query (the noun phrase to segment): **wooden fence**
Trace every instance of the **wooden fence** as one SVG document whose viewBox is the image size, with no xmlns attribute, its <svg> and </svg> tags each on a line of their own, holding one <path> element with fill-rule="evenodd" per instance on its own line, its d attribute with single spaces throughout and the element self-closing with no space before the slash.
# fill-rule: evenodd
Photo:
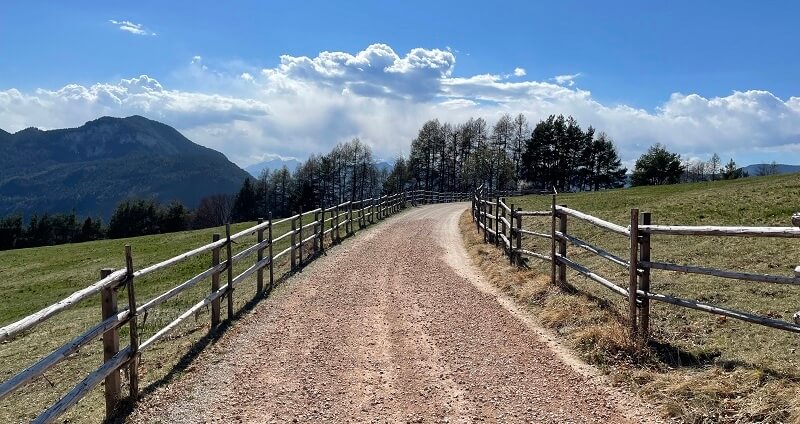
<svg viewBox="0 0 800 424">
<path fill-rule="evenodd" d="M 551 283 L 565 287 L 567 283 L 566 269 L 570 268 L 590 280 L 627 299 L 629 331 L 632 342 L 644 342 L 650 337 L 650 301 L 667 303 L 800 334 L 800 311 L 794 315 L 794 323 L 692 300 L 652 292 L 650 287 L 651 269 L 664 270 L 720 277 L 729 279 L 792 285 L 800 285 L 800 266 L 794 269 L 794 276 L 752 273 L 662 262 L 651 260 L 651 235 L 682 235 L 702 237 L 707 236 L 800 238 L 800 228 L 794 227 L 669 226 L 665 225 L 651 225 L 651 213 L 640 213 L 638 209 L 631 209 L 629 226 L 621 226 L 573 209 L 557 205 L 557 195 L 552 195 L 551 210 L 525 211 L 508 205 L 502 196 L 488 196 L 480 186 L 472 197 L 472 217 L 478 230 L 483 232 L 485 242 L 495 244 L 503 248 L 512 264 L 521 265 L 523 256 L 534 258 L 550 263 Z M 628 257 L 621 257 L 568 233 L 569 218 L 588 223 L 614 236 L 627 238 L 629 242 Z M 589 252 L 627 271 L 627 282 L 615 283 L 567 256 L 568 244 Z M 523 218 L 532 216 L 551 217 L 550 228 L 537 231 L 523 228 Z M 536 252 L 525 248 L 524 241 L 528 236 L 550 240 L 550 252 Z"/>
<path fill-rule="evenodd" d="M 142 353 L 201 309 L 210 305 L 212 330 L 220 324 L 220 301 L 227 300 L 227 320 L 231 319 L 234 313 L 233 300 L 235 288 L 254 274 L 258 295 L 273 287 L 275 278 L 273 265 L 280 257 L 288 257 L 291 271 L 297 270 L 323 250 L 326 238 L 333 244 L 376 222 L 392 215 L 411 205 L 469 200 L 470 193 L 445 193 L 417 190 L 375 198 L 345 202 L 328 208 L 322 207 L 274 221 L 271 216 L 265 221 L 260 219 L 256 225 L 232 235 L 228 224 L 224 238 L 214 233 L 212 242 L 155 264 L 135 269 L 131 245 L 125 247 L 125 269 L 104 269 L 100 271 L 100 280 L 33 314 L 0 329 L 0 342 L 12 343 L 15 338 L 82 301 L 98 294 L 101 298 L 100 322 L 0 385 L 0 400 L 43 375 L 48 370 L 94 340 L 102 337 L 104 362 L 71 390 L 39 415 L 33 422 L 42 423 L 53 422 L 94 388 L 104 381 L 106 416 L 111 418 L 123 397 L 120 370 L 127 369 L 129 398 L 135 402 L 139 394 L 138 364 Z M 211 267 L 153 298 L 142 303 L 135 295 L 136 282 L 139 278 L 162 270 L 206 252 L 212 252 Z M 144 341 L 139 340 L 138 318 L 179 294 L 205 280 L 210 280 L 210 292 L 178 317 Z M 233 255 L 232 245 L 237 239 L 257 235 L 257 242 Z M 238 275 L 233 276 L 233 265 L 254 255 L 253 264 Z M 119 329 L 127 324 L 130 330 L 129 345 L 120 349 Z M 126 291 L 128 308 L 119 311 L 117 291 L 124 287 Z M 292 228 L 280 236 L 273 234 L 274 226 L 289 222 Z M 273 252 L 273 246 L 279 241 L 289 238 L 289 247 L 279 252 Z"/>
</svg>

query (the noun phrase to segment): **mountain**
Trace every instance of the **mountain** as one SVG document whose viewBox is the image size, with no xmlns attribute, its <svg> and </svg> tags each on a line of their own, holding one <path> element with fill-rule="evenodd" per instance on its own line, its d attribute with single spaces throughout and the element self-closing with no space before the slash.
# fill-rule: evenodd
<svg viewBox="0 0 800 424">
<path fill-rule="evenodd" d="M 295 159 L 284 160 L 279 158 L 274 159 L 262 162 L 245 167 L 245 170 L 253 176 L 253 177 L 258 178 L 264 169 L 268 169 L 272 171 L 280 169 L 285 165 L 293 173 L 301 164 L 301 162 Z"/>
<path fill-rule="evenodd" d="M 391 172 L 392 169 L 394 165 L 391 163 L 384 161 L 380 161 L 376 162 L 376 168 L 381 172 L 385 170 L 386 171 Z"/>
<path fill-rule="evenodd" d="M 0 131 L 0 216 L 21 212 L 27 218 L 33 213 L 74 211 L 79 215 L 98 215 L 107 219 L 119 201 L 131 197 L 155 198 L 161 201 L 178 200 L 193 209 L 202 197 L 218 193 L 236 193 L 248 174 L 230 161 L 220 152 L 195 144 L 170 126 L 139 116 L 124 118 L 103 117 L 76 128 L 43 131 L 35 128 L 28 128 L 13 134 Z"/>
<path fill-rule="evenodd" d="M 800 172 L 800 165 L 796 165 L 776 164 L 776 174 L 781 174 L 796 173 Z M 763 168 L 768 169 L 773 165 L 769 164 L 753 164 L 742 168 L 751 176 L 758 176 L 759 172 L 759 169 Z"/>
</svg>

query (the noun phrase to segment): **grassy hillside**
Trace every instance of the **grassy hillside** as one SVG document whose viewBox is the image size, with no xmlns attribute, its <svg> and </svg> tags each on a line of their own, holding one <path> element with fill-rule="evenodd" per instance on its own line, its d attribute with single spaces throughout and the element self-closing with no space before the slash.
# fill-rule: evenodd
<svg viewBox="0 0 800 424">
<path fill-rule="evenodd" d="M 705 415 L 713 415 L 712 421 L 787 421 L 793 412 L 800 419 L 800 412 L 791 405 L 800 385 L 800 335 L 762 327 L 670 305 L 655 303 L 651 312 L 655 343 L 642 363 L 648 368 L 647 372 L 617 374 L 666 406 L 671 415 L 690 421 L 703 421 Z M 790 226 L 792 213 L 800 210 L 800 174 L 736 180 L 558 195 L 558 203 L 625 226 L 630 225 L 630 208 L 637 207 L 642 212 L 651 212 L 654 224 Z M 652 236 L 652 259 L 660 261 L 791 276 L 795 266 L 800 265 L 800 240 L 720 237 Z M 626 300 L 569 270 L 568 281 L 578 289 L 581 296 L 591 301 L 594 309 L 579 309 L 584 315 L 569 312 L 573 301 L 556 296 L 547 300 L 528 294 L 540 306 L 550 303 L 547 320 L 593 362 L 613 368 L 621 365 L 613 357 L 621 354 L 608 330 L 606 319 L 622 321 L 627 307 Z M 664 271 L 652 271 L 653 291 L 735 308 L 790 321 L 792 314 L 800 309 L 800 286 L 747 282 Z M 628 256 L 628 239 L 599 229 L 569 217 L 568 233 L 605 248 L 624 258 Z M 627 286 L 627 271 L 578 248 L 569 247 L 569 256 L 622 286 Z M 507 200 L 526 210 L 550 209 L 551 196 L 526 196 Z M 525 217 L 523 227 L 549 233 L 550 219 Z M 549 241 L 525 237 L 524 246 L 549 255 Z M 549 265 L 531 258 L 534 275 L 549 275 Z M 605 316 L 596 311 L 605 306 Z"/>
<path fill-rule="evenodd" d="M 194 231 L 0 252 L 0 326 L 6 325 L 42 308 L 97 280 L 102 267 L 124 268 L 124 244 L 132 245 L 135 270 L 210 242 L 214 232 L 224 234 L 224 227 Z M 0 380 L 4 381 L 101 320 L 98 294 L 12 341 L 0 345 Z M 102 362 L 102 342 L 98 339 L 46 373 L 47 378 L 38 380 L 0 402 L 0 422 L 27 422 L 71 388 L 89 371 Z M 202 311 L 201 315 L 189 320 L 143 355 L 140 371 L 143 381 L 141 387 L 146 391 L 181 372 L 177 366 L 199 341 L 203 344 L 209 328 L 209 311 Z M 140 304 L 204 270 L 211 264 L 210 253 L 193 258 L 173 267 L 136 280 L 136 297 Z M 140 321 L 142 342 L 201 299 L 211 290 L 209 279 L 160 306 Z M 71 422 L 99 422 L 105 412 L 100 386 L 64 416 Z M 255 275 L 237 287 L 234 295 L 236 312 L 246 310 L 246 304 L 255 297 Z M 255 236 L 249 236 L 236 241 L 234 253 L 255 243 Z M 254 255 L 234 267 L 234 276 L 256 261 Z M 276 271 L 276 278 L 289 269 L 285 255 Z M 287 238 L 275 244 L 274 253 L 278 253 L 290 245 Z M 120 331 L 121 346 L 127 346 L 128 337 L 127 326 Z M 289 229 L 288 223 L 275 227 L 273 235 L 278 236 Z M 126 292 L 122 291 L 119 296 L 120 310 L 127 304 Z M 234 224 L 232 231 L 237 232 L 255 223 Z M 226 302 L 222 301 L 222 318 L 226 316 Z"/>
</svg>

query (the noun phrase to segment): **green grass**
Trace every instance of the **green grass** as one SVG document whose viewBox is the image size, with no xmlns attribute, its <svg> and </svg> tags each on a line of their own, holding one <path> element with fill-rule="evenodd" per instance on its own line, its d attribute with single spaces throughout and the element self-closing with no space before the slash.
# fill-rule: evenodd
<svg viewBox="0 0 800 424">
<path fill-rule="evenodd" d="M 644 361 L 658 373 L 677 368 L 688 373 L 679 382 L 693 377 L 698 388 L 708 381 L 717 382 L 741 373 L 760 373 L 753 388 L 779 383 L 788 390 L 797 390 L 800 385 L 800 335 L 786 332 L 661 303 L 653 303 L 651 315 L 654 338 L 659 343 L 650 347 L 651 361 Z M 642 212 L 651 212 L 653 224 L 691 225 L 791 226 L 791 214 L 800 210 L 800 174 L 736 180 L 614 190 L 592 193 L 563 194 L 557 197 L 558 203 L 624 226 L 630 225 L 630 208 L 637 208 Z M 652 259 L 657 261 L 708 266 L 716 268 L 792 276 L 794 267 L 800 264 L 800 240 L 727 237 L 668 236 L 652 236 Z M 713 277 L 653 270 L 651 291 L 692 299 L 790 321 L 792 314 L 800 309 L 800 287 L 796 286 L 730 280 Z M 630 381 L 652 397 L 664 400 L 681 420 L 696 421 L 698 412 L 681 411 L 681 402 L 691 403 L 691 396 L 703 396 L 689 386 L 677 391 L 678 383 L 662 386 L 666 378 L 642 379 L 626 374 Z M 568 233 L 611 251 L 624 259 L 628 259 L 628 239 L 568 217 Z M 607 304 L 615 317 L 625 317 L 627 305 L 624 299 L 570 270 L 567 281 L 583 294 L 596 298 L 598 304 Z M 580 248 L 570 247 L 567 255 L 621 286 L 627 286 L 627 271 Z M 739 402 L 725 399 L 728 394 L 737 399 L 752 399 L 765 393 L 754 388 L 751 392 L 731 394 L 732 390 L 714 392 L 704 413 L 718 412 Z M 526 210 L 546 210 L 550 208 L 551 196 L 527 196 L 508 199 L 508 203 Z M 542 232 L 550 232 L 550 218 L 525 217 L 522 226 Z M 549 255 L 549 241 L 525 236 L 524 247 Z M 531 258 L 530 265 L 540 274 L 549 275 L 549 264 Z M 584 354 L 595 357 L 589 359 L 601 365 L 608 359 L 583 345 Z M 562 322 L 558 329 L 562 333 L 579 332 L 578 328 Z M 784 410 L 778 421 L 790 419 L 790 408 Z M 732 421 L 721 411 L 718 421 Z M 755 415 L 759 420 L 770 421 L 767 415 Z M 721 377 L 715 378 L 708 376 L 718 372 Z"/>
<path fill-rule="evenodd" d="M 194 231 L 0 252 L 0 326 L 9 324 L 59 300 L 99 279 L 99 270 L 105 267 L 124 268 L 124 245 L 132 245 L 135 270 L 150 265 L 210 242 L 214 233 L 224 234 L 224 227 Z M 0 380 L 4 381 L 100 321 L 100 296 L 96 295 L 80 303 L 11 341 L 0 345 Z M 69 390 L 82 378 L 102 362 L 102 341 L 96 340 L 48 371 L 43 379 L 37 380 L 0 402 L 0 422 L 27 422 Z M 174 377 L 183 356 L 189 354 L 208 333 L 210 326 L 209 312 L 204 309 L 198 317 L 188 319 L 171 334 L 154 345 L 152 349 L 143 353 L 140 369 L 143 390 L 148 390 L 166 379 Z M 211 253 L 206 253 L 136 280 L 137 303 L 141 304 L 208 268 L 211 263 Z M 161 305 L 140 320 L 141 342 L 151 336 L 209 293 L 210 278 Z M 102 387 L 98 387 L 63 417 L 70 422 L 101 422 L 104 412 Z M 254 275 L 237 287 L 234 294 L 235 310 L 239 313 L 256 295 Z M 257 242 L 254 235 L 241 238 L 234 245 L 233 254 Z M 288 271 L 288 254 L 276 262 L 275 279 Z M 255 254 L 234 266 L 234 275 L 240 273 L 255 262 Z M 273 234 L 275 238 L 290 229 L 289 222 L 274 227 Z M 287 237 L 274 245 L 275 255 L 290 245 Z M 120 346 L 127 346 L 129 336 L 126 325 L 120 332 Z M 256 223 L 242 223 L 231 226 L 233 234 Z M 120 291 L 119 308 L 125 309 L 127 302 L 126 292 Z M 226 301 L 222 301 L 222 318 L 226 318 Z M 265 285 L 269 276 L 265 271 Z M 311 217 L 303 219 L 307 224 Z M 328 234 L 326 244 L 331 241 Z"/>
</svg>

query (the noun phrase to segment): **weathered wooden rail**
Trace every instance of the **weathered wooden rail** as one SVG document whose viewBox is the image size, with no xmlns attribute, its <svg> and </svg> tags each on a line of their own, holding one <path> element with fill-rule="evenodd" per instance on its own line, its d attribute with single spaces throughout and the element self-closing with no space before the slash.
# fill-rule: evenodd
<svg viewBox="0 0 800 424">
<path fill-rule="evenodd" d="M 120 371 L 127 368 L 129 399 L 135 401 L 139 395 L 138 365 L 140 356 L 165 336 L 202 308 L 211 307 L 211 331 L 221 324 L 221 299 L 227 298 L 227 320 L 233 318 L 235 288 L 255 274 L 257 296 L 272 289 L 275 281 L 275 263 L 280 257 L 288 256 L 290 271 L 296 271 L 324 249 L 326 236 L 334 244 L 364 228 L 397 213 L 411 205 L 469 200 L 470 193 L 445 193 L 417 190 L 373 198 L 349 201 L 327 208 L 321 207 L 278 220 L 273 220 L 271 215 L 254 226 L 233 234 L 227 224 L 225 238 L 215 233 L 211 242 L 168 259 L 136 270 L 131 245 L 125 247 L 126 269 L 102 269 L 98 281 L 37 312 L 0 329 L 0 342 L 13 343 L 14 339 L 34 332 L 38 325 L 83 301 L 99 294 L 101 298 L 101 321 L 1 384 L 0 400 L 43 375 L 47 371 L 92 341 L 102 338 L 104 361 L 55 403 L 47 407 L 33 422 L 41 423 L 53 422 L 104 380 L 106 416 L 112 418 L 123 395 Z M 209 268 L 142 304 L 136 297 L 135 290 L 137 280 L 209 251 L 213 260 Z M 208 294 L 146 340 L 140 342 L 137 318 L 197 284 L 210 278 L 211 284 Z M 232 244 L 246 236 L 257 235 L 257 242 L 233 255 Z M 130 326 L 128 347 L 120 348 L 119 329 L 126 325 Z M 128 307 L 121 311 L 118 306 L 117 291 L 124 287 L 127 293 Z M 255 255 L 252 265 L 235 276 L 233 266 Z M 288 222 L 292 228 L 281 235 L 273 235 L 273 228 Z M 272 251 L 276 243 L 289 238 L 289 247 L 277 253 Z"/>
<path fill-rule="evenodd" d="M 651 214 L 631 209 L 630 224 L 625 227 L 564 206 L 557 205 L 557 195 L 552 195 L 551 210 L 525 211 L 507 205 L 504 197 L 500 195 L 488 196 L 480 186 L 473 194 L 471 214 L 477 229 L 483 233 L 485 242 L 495 244 L 503 248 L 512 264 L 521 265 L 522 257 L 530 257 L 550 263 L 552 285 L 567 286 L 567 267 L 627 299 L 629 331 L 632 342 L 646 341 L 650 335 L 650 301 L 656 301 L 728 317 L 760 325 L 800 334 L 800 311 L 794 315 L 794 322 L 790 322 L 693 300 L 651 292 L 651 269 L 712 276 L 743 281 L 796 285 L 800 285 L 800 266 L 794 269 L 794 276 L 765 274 L 718 269 L 709 267 L 653 261 L 651 257 L 651 235 L 757 237 L 784 238 L 800 238 L 800 228 L 793 227 L 668 226 L 651 224 Z M 569 217 L 592 225 L 614 236 L 626 237 L 630 242 L 628 258 L 622 258 L 602 248 L 568 233 Z M 627 281 L 616 283 L 568 257 L 567 252 L 568 244 L 587 251 L 627 271 Z M 522 229 L 523 217 L 551 217 L 549 232 Z M 550 252 L 537 252 L 524 248 L 524 237 L 537 237 L 551 240 Z"/>
</svg>

